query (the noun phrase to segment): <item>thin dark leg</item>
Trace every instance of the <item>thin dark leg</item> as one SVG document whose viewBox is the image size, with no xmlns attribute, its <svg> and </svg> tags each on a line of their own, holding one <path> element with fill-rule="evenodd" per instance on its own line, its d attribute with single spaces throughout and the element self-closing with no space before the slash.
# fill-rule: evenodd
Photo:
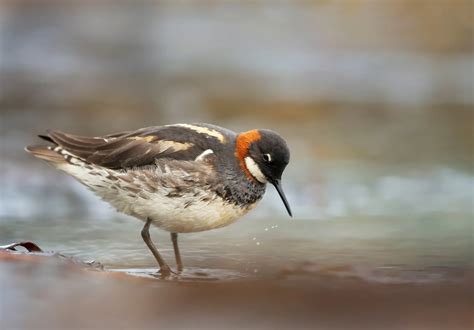
<svg viewBox="0 0 474 330">
<path fill-rule="evenodd" d="M 171 233 L 171 238 L 173 245 L 176 261 L 177 266 L 177 270 L 181 272 L 183 269 L 183 265 L 179 249 L 178 244 L 178 237 L 177 233 Z"/>
<path fill-rule="evenodd" d="M 149 218 L 147 218 L 146 222 L 141 232 L 142 237 L 144 241 L 154 256 L 160 267 L 160 268 L 159 272 L 163 275 L 168 275 L 171 273 L 171 269 L 165 261 L 161 256 L 152 241 L 149 232 L 149 228 L 152 220 Z"/>
</svg>

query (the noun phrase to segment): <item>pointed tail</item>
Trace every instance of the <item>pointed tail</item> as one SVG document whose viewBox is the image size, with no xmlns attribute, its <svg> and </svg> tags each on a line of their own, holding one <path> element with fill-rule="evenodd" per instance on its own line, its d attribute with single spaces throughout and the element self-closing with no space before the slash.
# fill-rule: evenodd
<svg viewBox="0 0 474 330">
<path fill-rule="evenodd" d="M 26 151 L 36 157 L 42 159 L 51 163 L 58 164 L 66 162 L 66 161 L 62 155 L 53 150 L 54 146 L 53 147 L 51 146 L 40 145 L 36 146 L 29 146 L 25 147 L 25 151 Z"/>
</svg>

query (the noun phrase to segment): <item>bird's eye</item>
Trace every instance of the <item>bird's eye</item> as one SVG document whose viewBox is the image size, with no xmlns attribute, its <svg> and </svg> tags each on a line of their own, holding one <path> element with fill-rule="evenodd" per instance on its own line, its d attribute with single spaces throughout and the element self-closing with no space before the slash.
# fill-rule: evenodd
<svg viewBox="0 0 474 330">
<path fill-rule="evenodd" d="M 269 154 L 264 154 L 263 156 L 263 160 L 268 163 L 271 162 L 271 155 Z"/>
</svg>

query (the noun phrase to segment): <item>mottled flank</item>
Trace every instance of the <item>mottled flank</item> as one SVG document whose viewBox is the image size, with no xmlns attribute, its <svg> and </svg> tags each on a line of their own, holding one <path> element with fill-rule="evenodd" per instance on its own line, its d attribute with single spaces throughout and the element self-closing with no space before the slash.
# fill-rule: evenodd
<svg viewBox="0 0 474 330">
<path fill-rule="evenodd" d="M 129 169 L 124 171 L 109 169 L 92 164 L 85 168 L 84 161 L 66 154 L 65 149 L 55 147 L 55 151 L 42 147 L 58 155 L 64 154 L 66 157 L 56 157 L 62 162 L 52 164 L 74 177 L 119 211 L 144 220 L 148 217 L 152 217 L 154 225 L 168 231 L 180 233 L 202 231 L 225 226 L 233 222 L 250 210 L 252 205 L 239 206 L 224 199 L 224 186 L 212 172 L 212 166 L 204 162 L 165 160 L 156 160 L 156 166 Z"/>
</svg>

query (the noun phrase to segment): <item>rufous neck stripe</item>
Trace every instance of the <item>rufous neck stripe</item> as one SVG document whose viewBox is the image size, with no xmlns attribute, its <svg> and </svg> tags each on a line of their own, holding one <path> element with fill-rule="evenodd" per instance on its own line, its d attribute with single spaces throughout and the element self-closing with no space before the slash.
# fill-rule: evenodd
<svg viewBox="0 0 474 330">
<path fill-rule="evenodd" d="M 236 141 L 236 147 L 235 154 L 239 161 L 241 167 L 244 171 L 248 177 L 255 180 L 255 178 L 251 174 L 248 169 L 245 162 L 245 157 L 247 157 L 249 152 L 249 148 L 252 143 L 257 141 L 261 139 L 260 131 L 256 130 L 252 130 L 250 131 L 244 132 L 238 135 Z"/>
</svg>

